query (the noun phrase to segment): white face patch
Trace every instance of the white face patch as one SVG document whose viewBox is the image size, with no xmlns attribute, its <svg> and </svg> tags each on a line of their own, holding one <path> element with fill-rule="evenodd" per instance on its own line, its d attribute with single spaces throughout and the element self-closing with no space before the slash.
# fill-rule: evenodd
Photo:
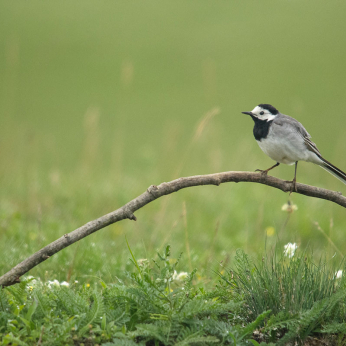
<svg viewBox="0 0 346 346">
<path fill-rule="evenodd" d="M 263 107 L 256 106 L 252 111 L 252 112 L 258 119 L 263 120 L 271 121 L 272 120 L 277 116 L 272 114 L 267 110 L 262 108 Z M 261 114 L 262 113 L 264 114 Z"/>
</svg>

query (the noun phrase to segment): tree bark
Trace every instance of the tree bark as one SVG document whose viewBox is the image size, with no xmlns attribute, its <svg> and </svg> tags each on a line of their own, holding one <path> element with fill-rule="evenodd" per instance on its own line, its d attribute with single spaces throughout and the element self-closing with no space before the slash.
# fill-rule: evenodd
<svg viewBox="0 0 346 346">
<path fill-rule="evenodd" d="M 270 176 L 259 173 L 247 172 L 235 172 L 231 171 L 227 172 L 179 178 L 170 182 L 164 182 L 157 186 L 152 185 L 143 193 L 120 208 L 95 220 L 91 221 L 54 241 L 20 263 L 0 277 L 0 286 L 9 286 L 14 284 L 20 282 L 20 277 L 39 264 L 63 249 L 89 235 L 109 225 L 124 219 L 136 220 L 134 212 L 156 199 L 188 187 L 206 185 L 218 185 L 228 182 L 253 182 L 262 184 L 282 190 L 284 192 L 291 192 L 292 182 L 283 180 Z M 328 200 L 346 208 L 346 198 L 341 193 L 300 183 L 296 183 L 296 193 L 312 197 Z"/>
</svg>

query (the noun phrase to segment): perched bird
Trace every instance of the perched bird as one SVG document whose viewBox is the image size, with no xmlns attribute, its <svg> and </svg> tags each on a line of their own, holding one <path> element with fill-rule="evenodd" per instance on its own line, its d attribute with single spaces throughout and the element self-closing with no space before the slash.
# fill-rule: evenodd
<svg viewBox="0 0 346 346">
<path fill-rule="evenodd" d="M 244 114 L 250 115 L 254 121 L 253 133 L 256 140 L 262 151 L 272 159 L 276 161 L 276 164 L 265 170 L 255 170 L 267 175 L 267 172 L 276 167 L 281 163 L 290 165 L 295 164 L 295 172 L 291 192 L 296 189 L 296 178 L 298 161 L 302 161 L 311 162 L 318 165 L 326 170 L 344 183 L 346 185 L 346 173 L 339 169 L 322 157 L 315 144 L 311 141 L 311 137 L 302 124 L 295 119 L 287 115 L 282 114 L 273 106 L 269 104 L 259 104 L 250 112 L 241 112 Z"/>
</svg>

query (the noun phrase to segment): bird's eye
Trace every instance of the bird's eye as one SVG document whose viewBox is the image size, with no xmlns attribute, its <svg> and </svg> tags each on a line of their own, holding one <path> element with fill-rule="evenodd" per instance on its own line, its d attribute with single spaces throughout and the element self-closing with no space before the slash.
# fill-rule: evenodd
<svg viewBox="0 0 346 346">
<path fill-rule="evenodd" d="M 260 115 L 263 115 L 265 113 L 262 111 L 261 110 Z"/>
</svg>

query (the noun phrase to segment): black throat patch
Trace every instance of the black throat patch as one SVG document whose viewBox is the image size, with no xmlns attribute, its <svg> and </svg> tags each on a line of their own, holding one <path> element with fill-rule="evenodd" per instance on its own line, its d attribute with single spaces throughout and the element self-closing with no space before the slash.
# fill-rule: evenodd
<svg viewBox="0 0 346 346">
<path fill-rule="evenodd" d="M 269 129 L 273 121 L 273 120 L 268 121 L 266 120 L 261 120 L 253 116 L 252 117 L 253 121 L 254 119 L 255 124 L 253 129 L 253 133 L 256 140 L 259 141 L 266 138 L 269 132 Z"/>
</svg>

